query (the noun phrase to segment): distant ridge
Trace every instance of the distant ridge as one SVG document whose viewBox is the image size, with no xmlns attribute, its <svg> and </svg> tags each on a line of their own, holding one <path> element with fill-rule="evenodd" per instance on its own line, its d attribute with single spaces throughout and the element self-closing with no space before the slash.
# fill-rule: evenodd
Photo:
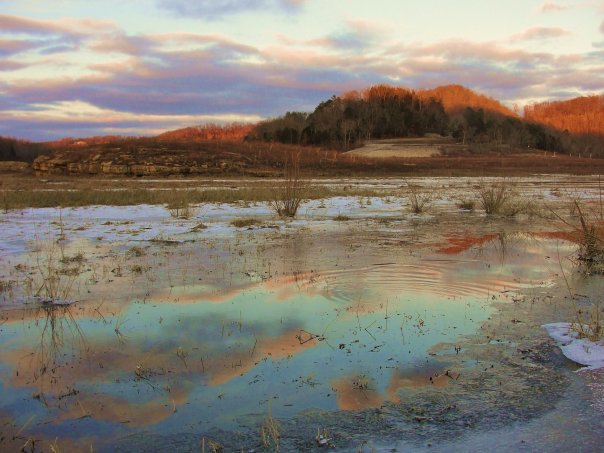
<svg viewBox="0 0 604 453">
<path fill-rule="evenodd" d="M 183 128 L 162 133 L 156 137 L 158 140 L 165 141 L 173 140 L 180 141 L 202 141 L 225 140 L 243 140 L 255 126 L 254 124 L 231 123 L 226 125 L 210 124 Z"/>
<path fill-rule="evenodd" d="M 478 109 L 482 108 L 484 111 L 498 113 L 505 116 L 518 117 L 518 115 L 495 99 L 473 91 L 463 86 L 454 84 L 441 86 L 431 89 L 419 90 L 420 96 L 433 97 L 441 101 L 447 113 L 457 114 L 468 108 Z"/>
<path fill-rule="evenodd" d="M 525 118 L 529 121 L 544 124 L 562 131 L 566 131 L 572 134 L 581 134 L 604 135 L 604 95 L 595 95 L 593 96 L 586 96 L 563 101 L 545 102 L 526 106 L 524 110 Z"/>
</svg>

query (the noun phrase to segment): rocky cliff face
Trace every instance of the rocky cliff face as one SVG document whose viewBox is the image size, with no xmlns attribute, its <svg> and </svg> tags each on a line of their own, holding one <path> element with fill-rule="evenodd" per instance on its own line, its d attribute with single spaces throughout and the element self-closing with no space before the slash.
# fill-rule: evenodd
<svg viewBox="0 0 604 453">
<path fill-rule="evenodd" d="M 93 149 L 83 150 L 65 150 L 55 151 L 52 155 L 38 157 L 33 164 L 33 168 L 37 174 L 82 174 L 97 175 L 156 176 L 207 174 L 240 173 L 249 165 L 248 157 L 234 153 L 228 153 L 228 155 L 210 154 L 198 151 L 184 151 L 162 150 L 165 151 L 138 149 L 125 152 L 118 148 L 98 150 Z"/>
<path fill-rule="evenodd" d="M 26 171 L 30 168 L 29 164 L 25 162 L 13 161 L 0 161 L 0 172 L 22 172 Z"/>
</svg>

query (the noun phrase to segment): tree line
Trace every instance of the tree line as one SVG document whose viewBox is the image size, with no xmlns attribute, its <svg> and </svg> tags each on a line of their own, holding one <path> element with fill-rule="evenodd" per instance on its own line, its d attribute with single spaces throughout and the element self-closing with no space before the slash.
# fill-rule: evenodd
<svg viewBox="0 0 604 453">
<path fill-rule="evenodd" d="M 22 140 L 14 139 L 15 138 L 0 137 L 0 161 L 15 161 L 32 162 L 37 156 L 50 153 L 50 148 L 41 143 L 34 143 Z"/>
<path fill-rule="evenodd" d="M 258 124 L 248 137 L 252 139 L 289 144 L 320 146 L 343 150 L 348 150 L 361 145 L 369 140 L 405 137 L 420 137 L 429 133 L 453 137 L 471 149 L 500 148 L 534 148 L 551 151 L 566 152 L 588 152 L 604 156 L 601 137 L 581 136 L 565 133 L 531 118 L 522 118 L 496 101 L 457 85 L 442 87 L 432 90 L 412 90 L 384 85 L 377 85 L 362 91 L 355 91 L 323 101 L 311 112 L 288 112 L 282 116 L 264 121 Z"/>
</svg>

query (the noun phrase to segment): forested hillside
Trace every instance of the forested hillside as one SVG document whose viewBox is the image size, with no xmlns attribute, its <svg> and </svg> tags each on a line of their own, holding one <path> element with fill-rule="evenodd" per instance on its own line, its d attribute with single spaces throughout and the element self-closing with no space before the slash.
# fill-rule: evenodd
<svg viewBox="0 0 604 453">
<path fill-rule="evenodd" d="M 255 126 L 251 124 L 234 123 L 226 125 L 210 124 L 184 128 L 166 132 L 157 136 L 157 139 L 164 141 L 178 140 L 197 141 L 226 140 L 242 140 L 252 131 Z"/>
<path fill-rule="evenodd" d="M 444 86 L 431 90 L 416 91 L 398 87 L 378 85 L 362 91 L 353 91 L 340 96 L 335 96 L 319 104 L 312 113 L 289 112 L 280 117 L 261 122 L 250 135 L 257 139 L 292 144 L 306 144 L 348 150 L 368 140 L 398 137 L 418 137 L 429 133 L 452 136 L 462 143 L 469 144 L 532 148 L 556 151 L 563 151 L 559 137 L 542 125 L 524 121 L 497 101 L 457 85 Z"/>
<path fill-rule="evenodd" d="M 524 113 L 526 119 L 532 121 L 548 125 L 562 131 L 577 134 L 594 134 L 604 135 L 604 95 L 594 96 L 580 97 L 565 101 L 547 102 L 530 105 L 525 107 Z"/>
</svg>

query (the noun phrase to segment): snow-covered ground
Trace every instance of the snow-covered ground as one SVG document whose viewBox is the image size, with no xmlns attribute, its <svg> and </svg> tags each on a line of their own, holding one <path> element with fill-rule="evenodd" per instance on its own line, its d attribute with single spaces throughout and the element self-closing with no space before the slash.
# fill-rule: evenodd
<svg viewBox="0 0 604 453">
<path fill-rule="evenodd" d="M 604 368 L 604 340 L 592 341 L 586 338 L 581 338 L 576 327 L 571 323 L 552 323 L 543 326 L 551 337 L 557 342 L 561 350 L 566 357 L 571 360 L 586 367 L 582 370 L 592 370 Z M 586 325 L 583 329 L 587 329 Z"/>
</svg>

